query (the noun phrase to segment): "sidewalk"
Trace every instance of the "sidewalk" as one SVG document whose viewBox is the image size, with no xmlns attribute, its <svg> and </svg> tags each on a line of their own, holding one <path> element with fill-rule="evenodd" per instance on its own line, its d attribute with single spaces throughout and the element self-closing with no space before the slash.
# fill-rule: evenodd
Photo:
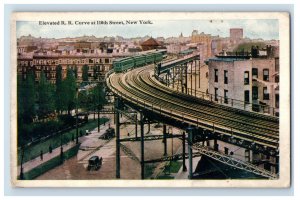
<svg viewBox="0 0 300 200">
<path fill-rule="evenodd" d="M 23 173 L 25 173 L 31 170 L 48 161 L 55 157 L 60 156 L 60 150 L 61 152 L 60 146 L 52 150 L 52 153 L 47 153 L 43 154 L 43 160 L 41 160 L 40 156 L 36 157 L 36 158 L 29 161 L 25 163 L 23 163 Z M 63 152 L 64 152 L 70 149 L 76 145 L 76 142 L 74 141 L 72 141 L 64 145 L 63 146 Z M 18 169 L 18 176 L 20 173 L 21 167 L 19 164 Z"/>
<path fill-rule="evenodd" d="M 180 170 L 178 172 L 175 176 L 174 178 L 177 179 L 188 179 L 189 171 L 189 159 L 187 159 L 185 160 L 187 171 L 184 172 L 183 170 L 183 166 L 181 166 Z M 194 172 L 195 171 L 199 161 L 200 161 L 201 157 L 195 157 L 197 158 L 193 158 L 193 164 L 192 169 L 193 167 L 192 171 Z"/>
</svg>

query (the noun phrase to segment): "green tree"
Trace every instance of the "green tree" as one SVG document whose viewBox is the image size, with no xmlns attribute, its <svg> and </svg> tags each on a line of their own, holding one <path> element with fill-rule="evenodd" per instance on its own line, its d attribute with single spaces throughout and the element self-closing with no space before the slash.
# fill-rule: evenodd
<svg viewBox="0 0 300 200">
<path fill-rule="evenodd" d="M 91 91 L 91 95 L 93 96 L 92 99 L 94 99 L 94 105 L 95 107 L 99 105 L 101 109 L 102 107 L 106 102 L 104 89 L 103 84 L 98 83 L 96 87 L 94 87 Z"/>
<path fill-rule="evenodd" d="M 85 65 L 82 67 L 82 81 L 85 81 L 83 82 L 88 81 L 88 67 L 89 66 Z"/>
<path fill-rule="evenodd" d="M 17 95 L 18 101 L 18 117 L 20 121 L 18 122 L 30 123 L 32 122 L 34 117 L 36 114 L 36 109 L 35 105 L 36 99 L 35 80 L 34 75 L 32 71 L 29 71 L 25 80 L 23 81 L 21 76 L 18 77 Z"/>
<path fill-rule="evenodd" d="M 53 85 L 48 82 L 46 78 L 45 73 L 42 71 L 41 73 L 39 82 L 38 87 L 38 116 L 40 117 L 44 117 L 49 114 L 54 112 L 55 106 L 53 94 L 54 94 L 54 89 Z"/>
<path fill-rule="evenodd" d="M 97 78 L 97 70 L 98 66 L 96 66 L 95 68 L 94 66 L 93 72 L 94 76 L 94 80 L 98 79 Z"/>
<path fill-rule="evenodd" d="M 78 77 L 78 67 L 76 65 L 74 68 L 74 73 L 76 80 Z"/>
<path fill-rule="evenodd" d="M 60 113 L 63 111 L 63 106 L 62 99 L 64 98 L 64 94 L 62 82 L 62 69 L 61 65 L 58 65 L 56 68 L 56 83 L 55 100 L 56 110 L 59 114 Z"/>
<path fill-rule="evenodd" d="M 75 108 L 76 102 L 76 79 L 74 73 L 72 69 L 68 68 L 67 71 L 67 75 L 65 80 L 63 80 L 63 92 L 64 96 L 62 100 L 62 103 L 65 110 L 67 110 L 69 115 L 71 115 L 71 110 Z"/>
</svg>

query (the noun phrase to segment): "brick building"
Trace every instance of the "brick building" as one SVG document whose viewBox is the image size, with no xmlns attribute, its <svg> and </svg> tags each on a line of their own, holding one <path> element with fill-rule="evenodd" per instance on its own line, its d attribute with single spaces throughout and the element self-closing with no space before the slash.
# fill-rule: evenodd
<svg viewBox="0 0 300 200">
<path fill-rule="evenodd" d="M 235 107 L 252 111 L 257 111 L 271 114 L 272 115 L 279 115 L 279 59 L 277 58 L 264 56 L 255 58 L 244 56 L 222 56 L 209 59 L 208 61 L 209 75 L 209 93 L 213 95 L 213 101 L 225 104 L 234 104 Z"/>
<path fill-rule="evenodd" d="M 80 81 L 82 77 L 82 67 L 87 64 L 89 71 L 88 69 L 89 79 L 92 80 L 95 78 L 99 78 L 99 76 L 104 76 L 106 72 L 112 68 L 113 55 L 102 55 L 100 58 L 99 55 L 35 55 L 31 58 L 25 57 L 19 57 L 17 63 L 17 70 L 19 74 L 26 78 L 26 75 L 29 70 L 33 70 L 35 75 L 36 81 L 38 81 L 40 77 L 41 71 L 44 71 L 46 77 L 51 83 L 55 83 L 56 77 L 55 75 L 57 66 L 60 65 L 62 66 L 63 78 L 65 78 L 68 66 L 74 70 L 77 69 L 77 77 Z"/>
</svg>

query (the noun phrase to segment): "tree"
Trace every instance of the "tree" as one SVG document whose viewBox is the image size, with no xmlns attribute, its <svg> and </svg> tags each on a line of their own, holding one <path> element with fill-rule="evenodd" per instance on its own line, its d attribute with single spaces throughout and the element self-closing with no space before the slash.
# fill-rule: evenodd
<svg viewBox="0 0 300 200">
<path fill-rule="evenodd" d="M 76 65 L 74 68 L 74 73 L 76 80 L 78 77 L 78 67 Z"/>
<path fill-rule="evenodd" d="M 61 113 L 62 110 L 63 112 L 63 106 L 62 99 L 64 98 L 64 94 L 62 82 L 62 69 L 61 65 L 58 65 L 56 69 L 56 84 L 55 99 L 56 111 L 60 113 Z"/>
<path fill-rule="evenodd" d="M 62 103 L 65 110 L 67 110 L 69 115 L 71 115 L 71 110 L 75 108 L 76 102 L 76 81 L 74 73 L 72 69 L 68 68 L 67 71 L 67 75 L 65 80 L 63 80 L 63 92 L 64 96 L 62 100 Z"/>
<path fill-rule="evenodd" d="M 85 81 L 83 82 L 88 81 L 88 66 L 86 65 L 85 64 L 82 68 L 82 80 Z"/>
<path fill-rule="evenodd" d="M 100 105 L 98 106 L 102 107 L 106 102 L 104 88 L 102 84 L 98 83 L 97 86 L 92 89 L 91 94 L 95 97 L 93 98 L 94 100 L 94 106 Z"/>
<path fill-rule="evenodd" d="M 54 98 L 53 96 L 54 92 L 54 88 L 47 80 L 45 76 L 45 73 L 42 71 L 41 73 L 39 82 L 38 87 L 38 116 L 40 117 L 44 117 L 51 113 L 53 113 L 55 108 Z"/>
<path fill-rule="evenodd" d="M 98 79 L 97 78 L 97 68 L 100 66 L 96 66 L 95 68 L 94 66 L 93 72 L 94 76 L 94 80 Z"/>
<path fill-rule="evenodd" d="M 18 81 L 17 95 L 18 101 L 18 117 L 20 121 L 19 122 L 29 123 L 33 121 L 33 119 L 36 114 L 36 109 L 35 105 L 36 99 L 35 80 L 34 75 L 32 71 L 29 71 L 25 80 L 23 81 L 21 76 L 19 76 L 17 81 Z"/>
</svg>

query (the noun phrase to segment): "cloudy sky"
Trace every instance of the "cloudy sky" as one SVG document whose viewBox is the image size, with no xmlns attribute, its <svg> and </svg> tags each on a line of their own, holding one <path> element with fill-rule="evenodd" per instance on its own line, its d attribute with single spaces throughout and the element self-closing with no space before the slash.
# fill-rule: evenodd
<svg viewBox="0 0 300 200">
<path fill-rule="evenodd" d="M 112 36 L 121 36 L 128 38 L 148 35 L 154 37 L 169 37 L 173 36 L 178 37 L 182 32 L 184 36 L 190 36 L 193 30 L 198 30 L 200 34 L 202 32 L 209 34 L 225 37 L 229 37 L 229 28 L 244 28 L 244 37 L 248 37 L 253 39 L 258 38 L 262 38 L 266 40 L 273 39 L 279 39 L 279 29 L 278 20 L 267 19 L 265 20 L 212 20 L 214 21 L 206 20 L 166 20 L 152 21 L 154 24 L 118 25 L 75 25 L 75 21 L 71 21 L 74 25 L 39 25 L 39 21 L 17 21 L 17 37 L 31 34 L 33 36 L 47 38 L 56 38 L 75 37 L 85 35 L 93 35 L 97 37 Z"/>
</svg>

